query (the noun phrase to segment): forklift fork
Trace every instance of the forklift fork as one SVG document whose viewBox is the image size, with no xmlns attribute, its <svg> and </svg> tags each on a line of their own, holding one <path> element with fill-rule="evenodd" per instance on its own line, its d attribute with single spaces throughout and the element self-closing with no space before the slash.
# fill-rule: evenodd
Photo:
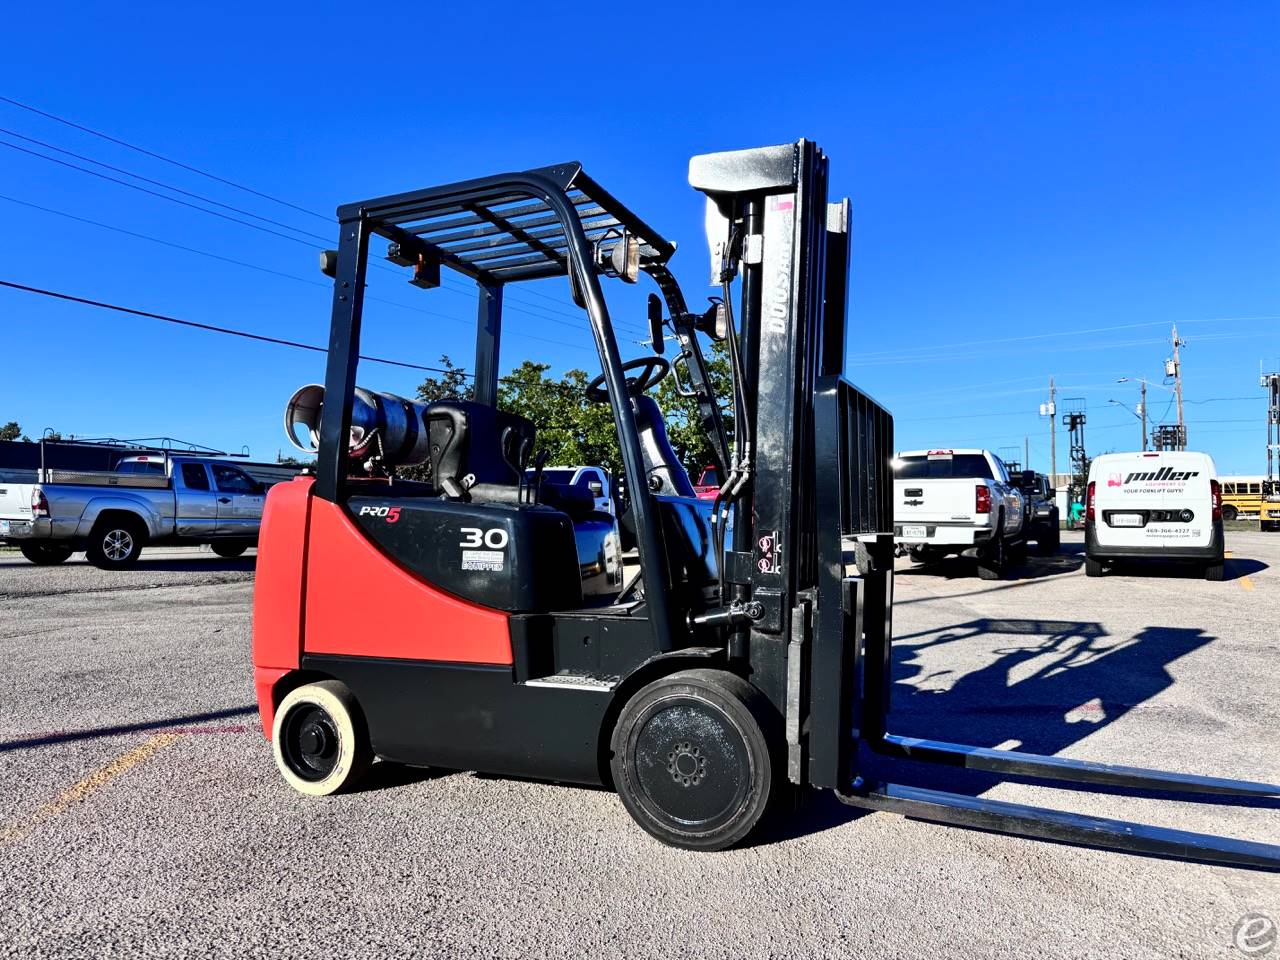
<svg viewBox="0 0 1280 960">
<path fill-rule="evenodd" d="M 1011 779 L 1037 781 L 1052 785 L 1089 784 L 1124 789 L 1264 800 L 1280 798 L 1280 785 L 1170 772 L 903 736 L 887 731 L 892 638 L 886 617 L 863 617 L 863 650 L 860 659 L 861 741 L 873 756 L 864 776 L 854 776 L 851 792 L 836 791 L 841 802 L 854 807 L 898 813 L 906 817 L 981 830 L 1149 855 L 1280 872 L 1280 846 L 1092 816 L 1036 806 L 889 782 L 902 762 L 995 773 Z M 860 556 L 870 558 L 854 596 L 874 610 L 887 609 L 892 590 L 892 552 L 886 537 L 868 538 Z"/>
</svg>

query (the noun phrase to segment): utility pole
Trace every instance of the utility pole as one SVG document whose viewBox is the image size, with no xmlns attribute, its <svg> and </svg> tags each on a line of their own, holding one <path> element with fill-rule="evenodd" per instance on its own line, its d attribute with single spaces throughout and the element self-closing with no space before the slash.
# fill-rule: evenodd
<svg viewBox="0 0 1280 960">
<path fill-rule="evenodd" d="M 1172 328 L 1172 344 L 1173 348 L 1172 365 L 1172 371 L 1165 371 L 1174 378 L 1177 410 L 1177 419 L 1179 439 L 1179 445 L 1176 449 L 1185 449 L 1187 438 L 1184 417 L 1182 389 L 1182 384 L 1179 347 L 1186 343 L 1179 339 L 1176 324 Z"/>
<path fill-rule="evenodd" d="M 1141 448 L 1144 453 L 1148 450 L 1147 427 L 1147 382 L 1144 377 L 1140 382 L 1140 392 L 1141 400 L 1140 407 L 1142 436 L 1141 441 Z"/>
<path fill-rule="evenodd" d="M 1053 377 L 1050 377 L 1050 398 L 1048 406 L 1048 413 L 1050 425 L 1051 457 L 1051 485 L 1056 485 L 1056 391 Z"/>
<path fill-rule="evenodd" d="M 1024 435 L 1024 454 L 1023 463 L 1024 469 L 1030 469 L 1029 450 L 1029 437 Z"/>
</svg>

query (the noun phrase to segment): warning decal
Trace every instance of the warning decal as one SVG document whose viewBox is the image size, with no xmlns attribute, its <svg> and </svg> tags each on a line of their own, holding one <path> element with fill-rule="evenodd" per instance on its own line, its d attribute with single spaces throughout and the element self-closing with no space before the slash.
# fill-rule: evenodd
<svg viewBox="0 0 1280 960">
<path fill-rule="evenodd" d="M 490 550 L 464 550 L 462 552 L 462 569 L 501 572 L 504 567 L 504 556 L 502 551 Z"/>
</svg>

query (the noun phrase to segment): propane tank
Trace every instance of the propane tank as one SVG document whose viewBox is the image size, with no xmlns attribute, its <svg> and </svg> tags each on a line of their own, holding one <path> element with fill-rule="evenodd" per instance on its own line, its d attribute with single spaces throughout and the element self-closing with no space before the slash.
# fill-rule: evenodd
<svg viewBox="0 0 1280 960">
<path fill-rule="evenodd" d="M 356 387 L 354 392 L 348 448 L 350 459 L 367 462 L 378 458 L 384 467 L 409 466 L 427 461 L 430 449 L 427 426 L 423 419 L 428 405 L 394 395 Z M 320 425 L 325 391 L 322 384 L 309 384 L 298 389 L 287 404 L 284 417 L 285 430 L 290 443 L 302 452 L 315 453 L 319 448 Z"/>
</svg>

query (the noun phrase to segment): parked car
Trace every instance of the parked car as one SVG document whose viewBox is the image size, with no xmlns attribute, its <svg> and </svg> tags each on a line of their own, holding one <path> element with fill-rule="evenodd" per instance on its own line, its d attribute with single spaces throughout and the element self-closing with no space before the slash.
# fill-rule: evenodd
<svg viewBox="0 0 1280 960">
<path fill-rule="evenodd" d="M 1115 560 L 1156 559 L 1189 561 L 1199 564 L 1207 581 L 1224 579 L 1224 542 L 1221 489 L 1213 460 L 1205 453 L 1186 451 L 1163 451 L 1108 454 L 1097 457 L 1091 465 L 1086 492 L 1085 544 L 1086 576 L 1099 577 Z"/>
<path fill-rule="evenodd" d="M 610 474 L 604 467 L 589 465 L 574 465 L 572 466 L 547 466 L 542 469 L 542 480 L 549 483 L 572 486 L 577 485 L 587 487 L 595 500 L 595 507 L 597 511 L 610 514 L 617 517 L 618 511 Z M 526 472 L 532 477 L 534 471 L 530 470 Z"/>
<path fill-rule="evenodd" d="M 1024 496 L 1012 482 L 1004 463 L 992 451 L 981 449 L 935 449 L 900 452 L 894 460 L 895 537 L 916 563 L 927 563 L 952 553 L 976 558 L 981 579 L 999 579 L 1025 549 Z"/>
<path fill-rule="evenodd" d="M 112 471 L 43 470 L 35 483 L 0 484 L 0 542 L 16 544 L 26 558 L 41 566 L 64 562 L 75 550 L 84 550 L 90 562 L 105 569 L 128 567 L 135 562 L 146 544 L 210 544 L 219 557 L 237 557 L 257 542 L 264 501 L 264 486 L 232 462 L 191 456 L 146 456 L 127 457 Z"/>
<path fill-rule="evenodd" d="M 721 481 L 718 470 L 715 466 L 709 465 L 704 467 L 697 482 L 693 487 L 698 500 L 715 500 L 720 490 Z"/>
<path fill-rule="evenodd" d="M 1020 475 L 1020 488 L 1024 497 L 1026 539 L 1035 541 L 1040 554 L 1055 554 L 1060 548 L 1061 519 L 1056 500 L 1056 490 L 1051 486 L 1047 475 L 1024 469 Z"/>
</svg>

